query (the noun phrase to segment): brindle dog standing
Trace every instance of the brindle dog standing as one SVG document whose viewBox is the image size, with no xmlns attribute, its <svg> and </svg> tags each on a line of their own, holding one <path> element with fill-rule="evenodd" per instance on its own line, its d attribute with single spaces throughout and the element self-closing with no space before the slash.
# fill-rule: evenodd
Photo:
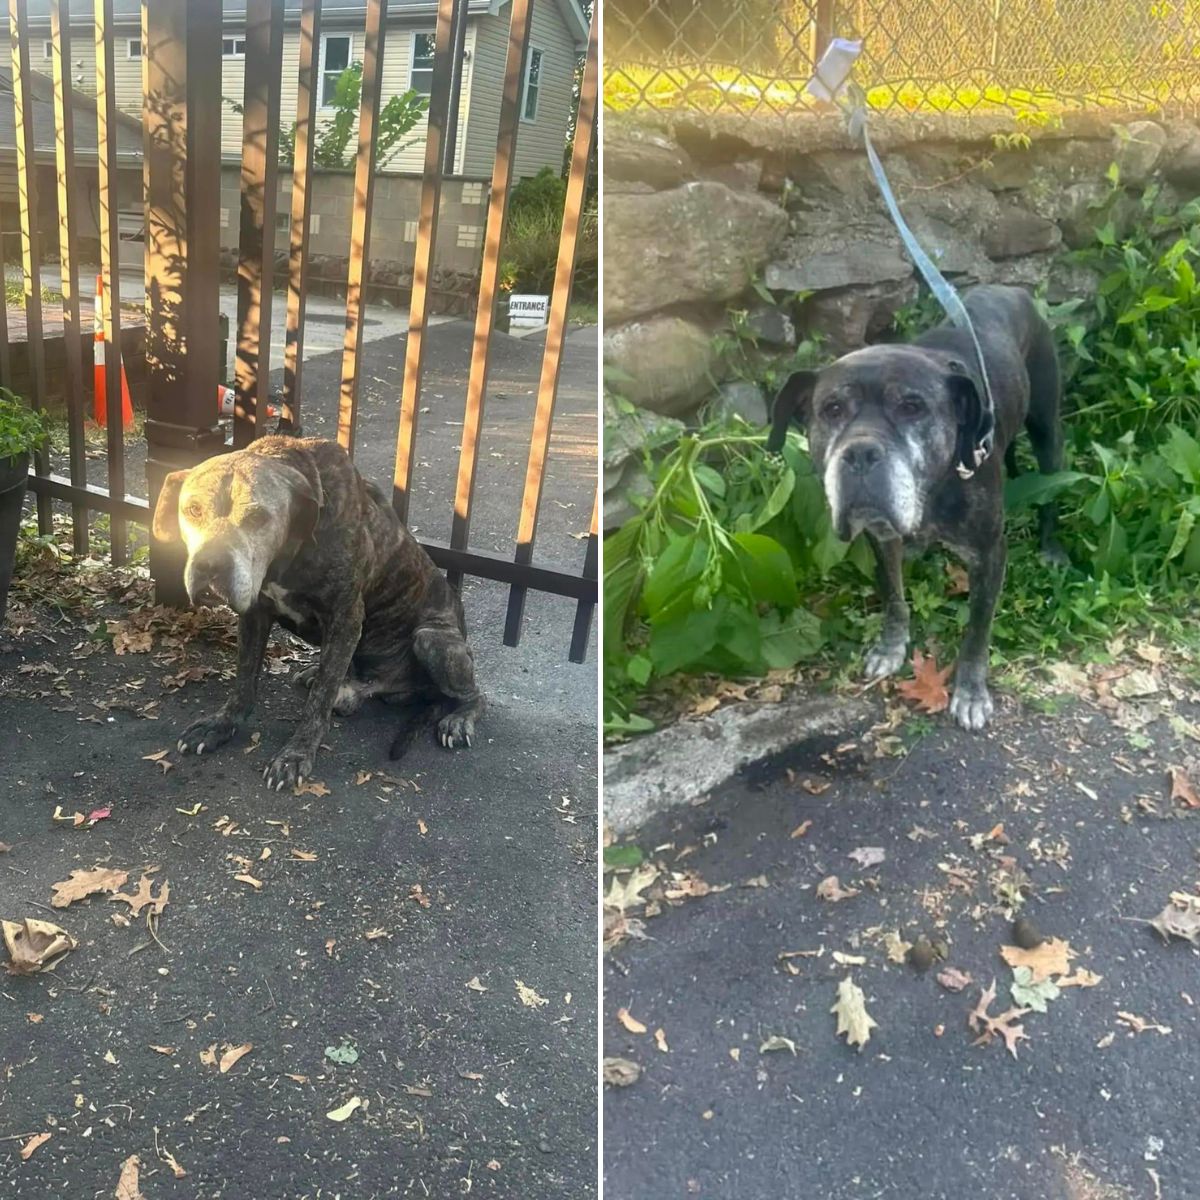
<svg viewBox="0 0 1200 1200">
<path fill-rule="evenodd" d="M 190 724 L 179 739 L 179 751 L 201 754 L 226 742 L 252 714 L 270 629 L 274 620 L 321 650 L 318 662 L 296 676 L 309 690 L 296 731 L 263 774 L 274 790 L 297 785 L 309 776 L 333 712 L 347 716 L 373 695 L 408 704 L 438 718 L 438 738 L 446 748 L 469 744 L 485 703 L 476 685 L 460 598 L 375 487 L 363 480 L 340 445 L 326 440 L 267 436 L 241 451 L 214 457 L 192 469 L 167 475 L 155 511 L 153 533 L 159 539 L 183 538 L 188 551 L 184 585 L 193 604 L 227 603 L 239 616 L 238 666 L 234 691 L 219 712 Z M 394 740 L 392 758 L 406 749 L 414 728 L 411 718 Z"/>
<path fill-rule="evenodd" d="M 1004 500 L 1001 456 L 1015 474 L 1014 440 L 1024 425 L 1042 473 L 1053 473 L 1061 468 L 1060 379 L 1053 335 L 1026 292 L 1014 287 L 987 285 L 968 291 L 964 300 L 982 348 L 995 409 L 995 453 L 966 479 L 958 468 L 974 468 L 974 453 L 983 425 L 983 386 L 969 333 L 945 323 L 918 337 L 911 345 L 875 345 L 847 354 L 820 372 L 802 371 L 790 377 L 776 400 L 768 448 L 781 449 L 791 420 L 806 428 L 813 464 L 822 475 L 836 533 L 846 541 L 865 531 L 876 556 L 884 609 L 882 636 L 866 657 L 866 675 L 873 679 L 891 675 L 904 665 L 910 633 L 902 570 L 904 550 L 940 540 L 966 563 L 969 582 L 969 617 L 956 668 L 951 714 L 970 731 L 984 728 L 994 711 L 987 680 L 991 627 L 1005 572 Z M 1056 509 L 1050 502 L 1041 508 L 1040 530 L 1043 553 L 1053 562 L 1067 561 L 1055 538 Z"/>
</svg>

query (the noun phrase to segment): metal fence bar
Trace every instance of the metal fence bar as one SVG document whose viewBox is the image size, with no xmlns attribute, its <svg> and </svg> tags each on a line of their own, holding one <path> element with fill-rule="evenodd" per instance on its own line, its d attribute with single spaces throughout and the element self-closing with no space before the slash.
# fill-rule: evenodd
<svg viewBox="0 0 1200 1200">
<path fill-rule="evenodd" d="M 25 298 L 27 360 L 30 378 L 30 403 L 36 410 L 45 408 L 46 380 L 40 280 L 41 244 L 39 225 L 40 210 L 36 172 L 36 148 L 34 132 L 26 0 L 9 0 L 9 25 L 12 55 L 14 120 Z M 37 499 L 39 533 L 50 534 L 52 527 L 52 509 L 49 496 L 39 493 Z M 50 472 L 49 451 L 44 446 L 34 453 L 34 473 L 43 477 Z"/>
<path fill-rule="evenodd" d="M 590 598 L 579 599 L 574 620 L 569 656 L 571 662 L 580 663 L 585 660 L 588 641 L 598 590 L 599 504 L 599 490 L 597 490 L 590 527 L 583 572 L 583 578 L 591 583 Z"/>
<path fill-rule="evenodd" d="M 11 384 L 11 363 L 9 341 L 7 310 L 7 303 L 0 307 L 0 388 L 9 388 Z M 0 279 L 6 279 L 6 261 L 4 243 L 4 232 L 2 219 L 0 219 Z"/>
<path fill-rule="evenodd" d="M 481 550 L 458 550 L 442 542 L 421 540 L 421 544 L 438 566 L 444 569 L 509 584 L 520 582 L 531 588 L 581 601 L 594 602 L 596 595 L 596 581 L 585 576 L 535 565 L 518 565 L 505 555 Z"/>
<path fill-rule="evenodd" d="M 320 0 L 303 0 L 301 12 L 296 120 L 294 144 L 289 255 L 289 271 L 281 421 L 279 427 L 291 430 L 299 428 L 309 239 L 312 198 L 310 179 L 312 169 L 318 88 L 317 71 L 321 10 Z"/>
<path fill-rule="evenodd" d="M 68 478 L 53 474 L 38 476 L 30 474 L 28 488 L 39 497 L 52 498 L 82 504 L 89 510 L 108 513 L 113 521 L 129 522 L 150 525 L 150 506 L 148 501 L 134 496 L 118 496 L 103 488 L 90 485 L 79 487 L 73 484 Z"/>
<path fill-rule="evenodd" d="M 363 314 L 366 284 L 369 278 L 369 240 L 376 156 L 376 132 L 382 96 L 382 61 L 386 23 L 386 0 L 368 0 L 364 47 L 350 253 L 348 268 L 346 316 L 338 417 L 337 441 L 353 456 L 355 442 L 359 367 L 363 338 Z"/>
<path fill-rule="evenodd" d="M 443 172 L 447 175 L 453 175 L 457 151 L 458 129 L 461 106 L 461 97 L 469 0 L 458 0 L 459 5 L 456 20 L 452 59 L 452 77 L 448 105 L 443 156 Z"/>
<path fill-rule="evenodd" d="M 486 398 L 491 337 L 494 325 L 501 252 L 517 140 L 522 81 L 530 31 L 531 0 L 513 0 L 493 171 L 480 276 L 475 325 L 450 540 L 451 547 L 465 550 L 469 541 L 470 519 L 478 462 L 479 442 Z M 461 587 L 462 573 L 452 569 L 447 576 L 452 586 Z"/>
<path fill-rule="evenodd" d="M 219 272 L 219 211 L 212 192 L 220 173 L 221 96 L 214 82 L 221 77 L 221 6 L 178 0 L 143 0 L 144 116 L 146 151 L 147 311 L 147 480 L 152 507 L 168 471 L 189 466 L 224 449 L 226 440 L 217 420 Z M 183 584 L 184 551 L 181 545 L 150 539 L 150 569 L 159 602 L 180 606 L 188 603 Z"/>
<path fill-rule="evenodd" d="M 63 319 L 64 381 L 68 420 L 69 466 L 71 481 L 77 486 L 87 485 L 87 476 L 78 277 L 77 216 L 74 169 L 74 115 L 70 77 L 71 53 L 69 0 L 52 0 L 50 8 L 58 231 Z M 77 503 L 72 506 L 72 536 L 74 552 L 80 556 L 88 554 L 89 522 L 87 507 Z"/>
<path fill-rule="evenodd" d="M 436 240 L 442 183 L 443 149 L 445 141 L 452 66 L 451 55 L 456 33 L 457 0 L 439 0 L 435 36 L 435 51 L 428 118 L 423 180 L 419 214 L 400 412 L 393 478 L 393 506 L 402 521 L 407 523 L 411 490 L 418 408 L 423 374 L 424 339 L 428 321 L 433 259 Z"/>
<path fill-rule="evenodd" d="M 273 293 L 275 227 L 283 38 L 284 0 L 247 0 L 243 116 L 243 146 L 241 172 L 238 288 L 238 337 L 236 354 L 233 447 L 242 449 L 263 432 L 269 394 L 271 325 Z"/>
<path fill-rule="evenodd" d="M 523 565 L 532 560 L 552 427 L 578 243 L 594 139 L 598 89 L 597 23 L 593 20 L 582 81 L 550 312 L 520 514 L 515 561 Z M 504 635 L 505 645 L 515 646 L 519 643 L 527 589 L 519 584 L 510 589 Z"/>
<path fill-rule="evenodd" d="M 95 32 L 98 176 L 100 231 L 101 273 L 104 294 L 101 314 L 105 344 L 105 389 L 107 400 L 107 476 L 109 493 L 120 500 L 125 497 L 125 481 L 123 407 L 121 403 L 121 349 L 119 254 L 119 176 L 117 168 L 117 131 L 114 64 L 113 0 L 94 0 Z M 124 565 L 127 557 L 127 524 L 122 515 L 113 511 L 110 515 L 110 556 L 114 566 Z"/>
</svg>

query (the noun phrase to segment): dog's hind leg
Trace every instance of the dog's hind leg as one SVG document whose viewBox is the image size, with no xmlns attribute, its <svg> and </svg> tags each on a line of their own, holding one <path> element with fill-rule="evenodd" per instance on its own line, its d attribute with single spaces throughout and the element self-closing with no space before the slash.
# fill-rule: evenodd
<svg viewBox="0 0 1200 1200">
<path fill-rule="evenodd" d="M 877 580 L 884 607 L 883 625 L 879 639 L 866 655 L 865 676 L 872 680 L 884 678 L 897 672 L 906 660 L 909 637 L 909 608 L 904 598 L 903 577 L 903 544 L 899 538 L 883 542 L 868 534 L 869 540 L 877 558 Z"/>
<path fill-rule="evenodd" d="M 1063 437 L 1061 415 L 1061 381 L 1058 361 L 1051 332 L 1044 328 L 1039 333 L 1027 357 L 1027 367 L 1030 384 L 1030 400 L 1028 414 L 1025 422 L 1040 472 L 1050 474 L 1060 471 L 1063 465 Z M 1056 538 L 1057 504 L 1050 500 L 1039 508 L 1039 537 L 1041 552 L 1048 562 L 1063 566 L 1070 560 Z"/>
<path fill-rule="evenodd" d="M 441 627 L 421 627 L 414 633 L 413 650 L 417 659 L 428 673 L 434 685 L 445 697 L 455 702 L 453 708 L 437 722 L 438 740 L 447 748 L 471 744 L 476 720 L 484 712 L 485 702 L 475 683 L 473 656 L 460 630 Z"/>
</svg>

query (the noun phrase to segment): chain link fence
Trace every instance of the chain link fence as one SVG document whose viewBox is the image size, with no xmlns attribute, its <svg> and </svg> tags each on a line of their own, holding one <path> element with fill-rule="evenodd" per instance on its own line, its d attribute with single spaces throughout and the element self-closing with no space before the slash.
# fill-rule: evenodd
<svg viewBox="0 0 1200 1200">
<path fill-rule="evenodd" d="M 861 39 L 864 45 L 854 76 L 874 109 L 948 113 L 1007 111 L 1033 119 L 1073 109 L 1108 108 L 1186 116 L 1200 115 L 1200 0 L 942 0 L 676 0 L 606 0 L 602 7 L 605 43 L 605 105 L 612 110 L 687 107 L 703 111 L 792 113 L 815 107 L 804 88 L 831 36 Z"/>
</svg>

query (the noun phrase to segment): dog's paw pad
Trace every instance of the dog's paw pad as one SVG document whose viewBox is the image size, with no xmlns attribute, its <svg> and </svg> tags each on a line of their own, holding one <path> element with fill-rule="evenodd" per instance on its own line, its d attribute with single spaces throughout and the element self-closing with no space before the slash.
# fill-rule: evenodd
<svg viewBox="0 0 1200 1200">
<path fill-rule="evenodd" d="M 994 705 L 988 689 L 984 686 L 977 687 L 961 687 L 956 689 L 951 700 L 950 709 L 951 715 L 962 728 L 972 732 L 978 732 L 988 724 L 994 712 Z"/>
<path fill-rule="evenodd" d="M 907 643 L 898 644 L 880 641 L 867 652 L 864 667 L 864 674 L 867 679 L 872 681 L 888 677 L 895 674 L 903 667 L 907 656 Z"/>
<path fill-rule="evenodd" d="M 461 746 L 470 747 L 474 733 L 474 718 L 470 716 L 463 716 L 459 714 L 451 714 L 439 721 L 437 728 L 438 741 L 447 749 L 453 749 Z"/>
</svg>

